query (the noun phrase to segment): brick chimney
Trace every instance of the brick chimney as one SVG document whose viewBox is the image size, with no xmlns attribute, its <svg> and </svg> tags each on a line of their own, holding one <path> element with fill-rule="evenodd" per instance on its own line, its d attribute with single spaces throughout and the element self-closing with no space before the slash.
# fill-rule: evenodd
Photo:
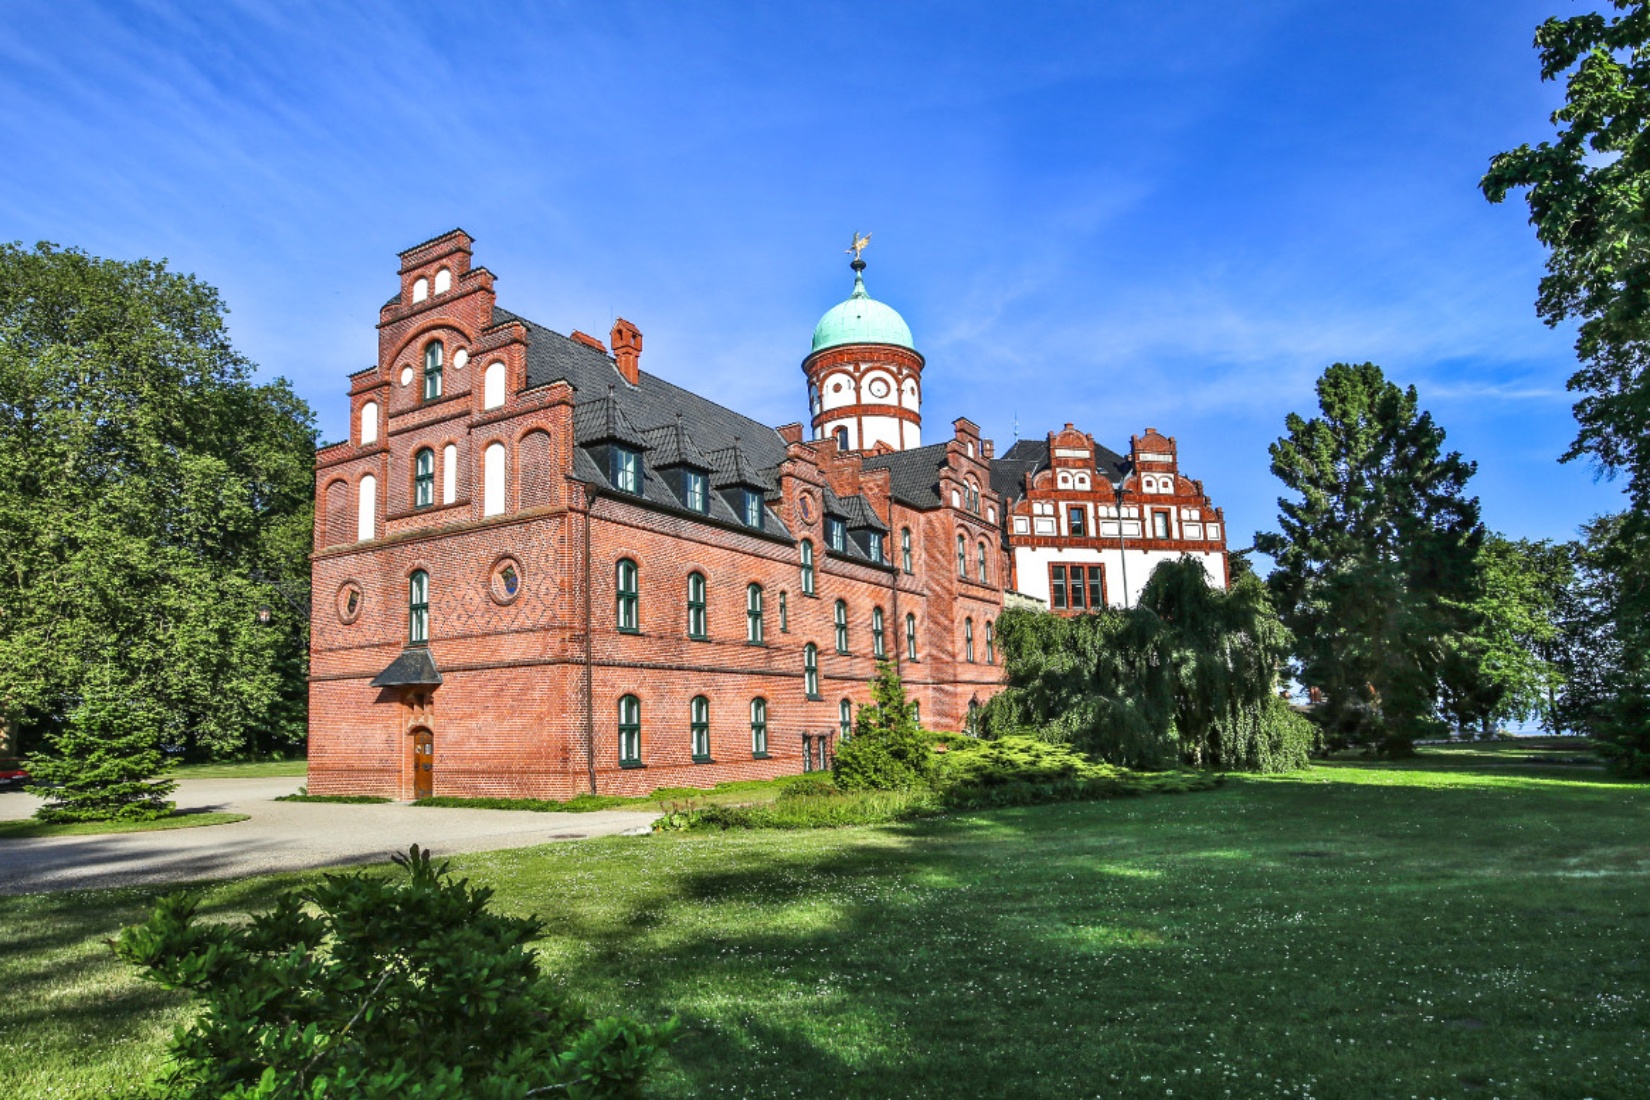
<svg viewBox="0 0 1650 1100">
<path fill-rule="evenodd" d="M 610 334 L 610 341 L 617 368 L 630 385 L 639 385 L 639 359 L 643 344 L 641 332 L 635 325 L 620 317 L 614 322 Z"/>
</svg>

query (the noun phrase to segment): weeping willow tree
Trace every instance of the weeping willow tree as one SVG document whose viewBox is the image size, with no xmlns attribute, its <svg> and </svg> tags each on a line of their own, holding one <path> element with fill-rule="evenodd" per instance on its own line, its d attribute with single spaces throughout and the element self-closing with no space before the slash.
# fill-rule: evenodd
<svg viewBox="0 0 1650 1100">
<path fill-rule="evenodd" d="M 997 629 L 1006 664 L 1006 688 L 984 710 L 986 734 L 1028 733 L 1070 745 L 1108 762 L 1144 769 L 1182 764 L 1231 770 L 1276 771 L 1303 766 L 1314 741 L 1314 729 L 1277 696 L 1278 679 L 1291 638 L 1272 609 L 1264 585 L 1252 575 L 1240 576 L 1227 591 L 1210 586 L 1199 562 L 1186 557 L 1157 567 L 1135 607 L 1065 618 L 1039 611 L 1009 610 L 1000 617 Z"/>
</svg>

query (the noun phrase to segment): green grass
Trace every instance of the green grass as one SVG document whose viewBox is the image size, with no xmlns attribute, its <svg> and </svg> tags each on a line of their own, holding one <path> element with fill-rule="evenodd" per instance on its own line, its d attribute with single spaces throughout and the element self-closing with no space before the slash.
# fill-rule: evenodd
<svg viewBox="0 0 1650 1100">
<path fill-rule="evenodd" d="M 412 804 L 421 807 L 491 809 L 537 812 L 592 812 L 610 809 L 629 809 L 662 812 L 689 803 L 695 805 L 764 803 L 776 800 L 796 777 L 785 777 L 773 780 L 728 781 L 709 789 L 685 788 L 661 788 L 645 796 L 627 796 L 579 794 L 566 801 L 480 797 L 435 796 L 418 800 Z"/>
<path fill-rule="evenodd" d="M 152 821 L 129 822 L 91 822 L 48 824 L 31 819 L 0 821 L 0 840 L 23 839 L 78 835 L 94 835 L 178 829 L 225 824 L 247 820 L 250 815 L 219 812 L 187 812 Z"/>
<path fill-rule="evenodd" d="M 382 804 L 392 802 L 390 798 L 383 796 L 338 794 L 334 795 L 313 795 L 306 793 L 296 793 L 274 797 L 272 801 L 319 803 L 354 804 Z"/>
<path fill-rule="evenodd" d="M 276 777 L 305 777 L 307 773 L 307 760 L 303 759 L 286 760 L 254 761 L 189 764 L 181 764 L 172 769 L 171 776 L 180 779 L 257 778 Z"/>
<path fill-rule="evenodd" d="M 1574 768 L 1569 776 L 1452 764 L 1426 769 L 1338 764 L 1288 776 L 1235 778 L 1213 792 L 960 813 L 894 827 L 669 834 L 459 856 L 454 869 L 497 889 L 494 905 L 546 919 L 541 956 L 568 988 L 601 1009 L 683 1017 L 688 1030 L 650 1085 L 654 1097 L 1026 1097 L 1623 1098 L 1650 1095 L 1650 844 L 1650 790 Z M 101 944 L 158 890 L 0 899 L 0 1095 L 17 1098 L 114 1096 L 152 1072 L 167 1028 L 182 1016 L 180 1000 L 135 981 Z M 214 916 L 263 905 L 284 879 L 218 885 L 207 893 Z"/>
</svg>

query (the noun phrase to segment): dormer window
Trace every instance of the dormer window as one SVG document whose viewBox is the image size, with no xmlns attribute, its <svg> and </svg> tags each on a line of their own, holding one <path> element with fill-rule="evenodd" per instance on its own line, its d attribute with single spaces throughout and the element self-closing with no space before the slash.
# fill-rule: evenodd
<svg viewBox="0 0 1650 1100">
<path fill-rule="evenodd" d="M 695 512 L 704 513 L 708 512 L 708 479 L 706 475 L 697 471 L 685 470 L 683 474 L 682 486 L 683 502 L 686 508 Z"/>
<path fill-rule="evenodd" d="M 640 496 L 642 489 L 642 478 L 641 457 L 638 451 L 616 446 L 612 449 L 611 468 L 611 480 L 614 487 L 620 491 Z"/>
<path fill-rule="evenodd" d="M 826 535 L 828 547 L 833 551 L 841 553 L 846 551 L 846 524 L 843 520 L 829 516 L 826 521 Z"/>
<path fill-rule="evenodd" d="M 871 532 L 867 540 L 867 548 L 871 561 L 882 565 L 885 561 L 882 538 L 879 533 Z"/>
<path fill-rule="evenodd" d="M 442 376 L 444 349 L 440 340 L 432 341 L 426 346 L 424 354 L 424 370 L 423 399 L 427 401 L 440 398 L 442 394 Z"/>
<path fill-rule="evenodd" d="M 743 489 L 741 515 L 745 525 L 755 529 L 761 529 L 764 525 L 764 498 L 762 494 L 750 489 Z"/>
</svg>

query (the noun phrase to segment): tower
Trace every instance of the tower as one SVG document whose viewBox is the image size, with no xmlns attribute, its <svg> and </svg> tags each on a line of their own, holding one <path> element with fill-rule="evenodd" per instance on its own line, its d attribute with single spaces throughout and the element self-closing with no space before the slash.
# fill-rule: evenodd
<svg viewBox="0 0 1650 1100">
<path fill-rule="evenodd" d="M 909 327 L 895 309 L 868 296 L 862 275 L 866 265 L 859 255 L 869 237 L 855 237 L 853 252 L 854 287 L 850 297 L 825 313 L 814 330 L 811 351 L 801 364 L 808 381 L 811 419 L 815 438 L 836 438 L 841 449 L 865 451 L 884 445 L 898 451 L 921 446 L 921 376 L 925 360 L 914 348 Z"/>
</svg>

